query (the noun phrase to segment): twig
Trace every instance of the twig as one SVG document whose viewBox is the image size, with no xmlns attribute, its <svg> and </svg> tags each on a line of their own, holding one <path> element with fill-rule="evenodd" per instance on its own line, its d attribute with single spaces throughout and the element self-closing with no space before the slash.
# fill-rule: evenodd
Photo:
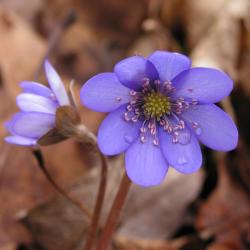
<svg viewBox="0 0 250 250">
<path fill-rule="evenodd" d="M 48 44 L 48 48 L 46 53 L 42 60 L 41 64 L 40 64 L 35 73 L 34 77 L 35 81 L 39 76 L 42 70 L 42 69 L 44 62 L 49 56 L 53 50 L 56 46 L 57 42 L 64 31 L 70 26 L 74 23 L 77 17 L 75 11 L 70 10 L 62 22 L 58 24 L 58 26 L 54 29 L 49 38 Z"/>
<path fill-rule="evenodd" d="M 163 4 L 163 0 L 150 0 L 148 6 L 148 18 L 157 19 L 159 19 L 159 14 L 161 10 Z"/>
<path fill-rule="evenodd" d="M 105 225 L 99 241 L 96 250 L 106 250 L 111 240 L 112 235 L 120 215 L 121 211 L 128 193 L 131 183 L 131 182 L 126 173 L 125 172 L 118 191 L 110 211 Z"/>
<path fill-rule="evenodd" d="M 100 152 L 100 155 L 102 163 L 101 175 L 99 187 L 94 212 L 92 219 L 91 226 L 89 230 L 88 234 L 86 238 L 86 243 L 84 249 L 85 250 L 91 250 L 93 245 L 98 228 L 99 219 L 100 219 L 101 210 L 104 199 L 106 187 L 107 177 L 107 163 L 105 158 Z"/>
<path fill-rule="evenodd" d="M 35 149 L 37 150 L 33 150 L 32 152 L 36 159 L 38 163 L 39 167 L 42 171 L 48 180 L 55 189 L 63 196 L 77 207 L 89 218 L 91 218 L 92 215 L 90 211 L 79 202 L 78 200 L 71 196 L 58 185 L 54 180 L 48 171 L 45 165 L 44 159 L 42 153 L 39 149 Z"/>
</svg>

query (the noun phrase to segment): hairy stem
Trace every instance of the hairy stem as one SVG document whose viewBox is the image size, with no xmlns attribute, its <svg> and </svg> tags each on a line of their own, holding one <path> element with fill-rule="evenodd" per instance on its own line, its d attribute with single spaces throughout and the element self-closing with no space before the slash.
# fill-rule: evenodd
<svg viewBox="0 0 250 250">
<path fill-rule="evenodd" d="M 32 151 L 38 163 L 39 167 L 40 168 L 47 179 L 56 190 L 63 196 L 77 207 L 90 219 L 92 215 L 90 211 L 85 207 L 82 204 L 82 203 L 70 195 L 65 191 L 55 182 L 53 178 L 50 174 L 45 165 L 44 159 L 42 154 L 41 150 L 37 149 Z"/>
<path fill-rule="evenodd" d="M 125 172 L 120 185 L 120 186 L 112 206 L 110 211 L 105 225 L 99 240 L 96 250 L 106 250 L 108 247 L 112 237 L 113 232 L 117 224 L 119 217 L 120 214 L 125 201 L 130 187 L 131 186 L 131 182 L 126 173 Z"/>
<path fill-rule="evenodd" d="M 102 206 L 104 199 L 106 187 L 107 177 L 107 165 L 105 157 L 100 153 L 102 164 L 101 175 L 99 187 L 96 202 L 94 212 L 92 219 L 91 226 L 87 235 L 84 250 L 91 250 L 93 246 L 94 241 L 98 230 L 98 225 L 101 213 Z"/>
</svg>

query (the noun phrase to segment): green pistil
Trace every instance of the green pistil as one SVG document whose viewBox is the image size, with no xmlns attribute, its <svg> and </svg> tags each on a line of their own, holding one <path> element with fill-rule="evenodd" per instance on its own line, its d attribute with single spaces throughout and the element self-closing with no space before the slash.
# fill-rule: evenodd
<svg viewBox="0 0 250 250">
<path fill-rule="evenodd" d="M 151 92 L 144 97 L 144 102 L 143 106 L 144 114 L 146 117 L 154 118 L 158 120 L 160 120 L 161 117 L 166 114 L 170 114 L 170 103 L 168 97 L 165 96 L 160 93 L 156 92 Z"/>
</svg>

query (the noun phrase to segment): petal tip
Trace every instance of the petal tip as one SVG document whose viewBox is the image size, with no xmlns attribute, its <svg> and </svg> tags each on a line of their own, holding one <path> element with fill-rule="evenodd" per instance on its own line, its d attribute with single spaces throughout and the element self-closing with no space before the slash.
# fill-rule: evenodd
<svg viewBox="0 0 250 250">
<path fill-rule="evenodd" d="M 125 166 L 128 177 L 132 180 L 132 182 L 138 185 L 146 187 L 154 186 L 158 185 L 163 182 L 167 173 L 169 165 L 166 159 L 163 155 L 161 149 L 153 144 L 151 140 L 148 140 L 144 143 L 141 142 L 139 138 L 125 151 Z"/>
<path fill-rule="evenodd" d="M 53 68 L 53 67 L 47 58 L 46 60 L 45 58 L 44 63 L 44 67 L 45 69 L 52 68 Z"/>
<path fill-rule="evenodd" d="M 114 72 L 116 75 L 119 81 L 125 86 L 131 89 L 138 90 L 140 90 L 142 86 L 142 80 L 146 78 L 148 78 L 152 80 L 155 80 L 159 78 L 158 72 L 152 62 L 146 58 L 145 58 L 141 56 L 132 56 L 127 58 L 126 58 L 117 63 L 114 67 Z"/>
<path fill-rule="evenodd" d="M 18 136 L 8 136 L 4 138 L 4 141 L 7 143 L 16 145 L 21 146 L 35 146 L 37 143 L 38 142 L 34 139 Z"/>
<path fill-rule="evenodd" d="M 238 144 L 239 135 L 238 132 L 236 125 L 234 124 L 235 127 L 233 132 L 230 134 L 232 135 L 231 138 L 232 136 L 231 144 L 225 144 L 223 148 L 217 150 L 220 151 L 226 152 L 235 150 L 237 148 Z"/>
<path fill-rule="evenodd" d="M 8 143 L 12 144 L 11 139 L 12 136 L 6 136 L 8 137 L 4 137 L 4 141 L 7 143 Z"/>
<path fill-rule="evenodd" d="M 164 180 L 165 179 L 165 175 L 161 178 L 163 179 L 158 179 L 154 180 L 146 181 L 142 179 L 134 179 L 127 171 L 127 174 L 129 178 L 133 183 L 142 187 L 152 187 L 160 185 Z"/>
<path fill-rule="evenodd" d="M 191 166 L 189 162 L 188 162 L 184 164 L 180 165 L 179 163 L 178 167 L 176 164 L 176 166 L 172 166 L 175 170 L 183 174 L 192 174 L 198 171 L 202 166 L 202 160 L 201 158 L 200 162 L 195 165 L 191 164 Z"/>
<path fill-rule="evenodd" d="M 46 76 L 49 81 L 51 77 L 52 79 L 53 74 L 54 74 L 56 73 L 57 75 L 56 71 L 55 69 L 49 61 L 47 58 L 44 62 L 44 68 L 46 75 Z"/>
</svg>

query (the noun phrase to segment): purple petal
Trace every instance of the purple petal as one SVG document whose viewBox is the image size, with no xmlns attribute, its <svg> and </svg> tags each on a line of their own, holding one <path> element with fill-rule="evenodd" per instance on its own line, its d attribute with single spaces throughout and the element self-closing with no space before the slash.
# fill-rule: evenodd
<svg viewBox="0 0 250 250">
<path fill-rule="evenodd" d="M 12 130 L 15 135 L 18 135 L 24 137 L 35 138 L 35 139 L 39 138 L 46 133 L 55 126 L 55 116 L 50 114 L 31 112 L 27 113 L 21 112 L 15 115 L 9 124 L 11 132 Z"/>
<path fill-rule="evenodd" d="M 187 57 L 181 54 L 173 52 L 160 51 L 156 51 L 148 57 L 149 61 L 151 61 L 157 70 L 159 74 L 160 80 L 163 81 L 172 80 L 172 79 L 183 71 L 189 69 L 191 66 L 191 60 Z"/>
<path fill-rule="evenodd" d="M 150 137 L 148 137 L 145 143 L 142 143 L 139 137 L 129 148 L 125 154 L 125 160 L 126 170 L 129 177 L 133 182 L 139 185 L 146 186 L 151 186 L 160 184 L 163 180 L 167 172 L 168 168 L 168 164 L 159 146 L 154 146 Z"/>
<path fill-rule="evenodd" d="M 169 165 L 173 167 L 180 172 L 187 174 L 192 173 L 196 171 L 201 167 L 202 161 L 202 156 L 200 146 L 195 136 L 187 129 L 180 131 L 180 141 L 177 143 L 173 143 L 173 137 L 166 132 L 162 129 L 160 129 L 159 132 L 160 144 L 163 152 L 166 158 L 169 163 Z M 181 140 L 183 136 L 186 140 Z"/>
<path fill-rule="evenodd" d="M 48 82 L 49 82 L 50 86 L 54 93 L 57 99 L 61 106 L 66 105 L 70 105 L 70 102 L 66 91 L 63 83 L 62 82 L 60 77 L 51 64 L 47 61 L 45 61 L 44 67 L 45 65 L 45 70 Z"/>
<path fill-rule="evenodd" d="M 27 112 L 39 112 L 44 113 L 55 114 L 58 106 L 55 102 L 45 97 L 33 94 L 25 93 L 18 95 L 17 100 L 17 104 L 22 111 Z"/>
<path fill-rule="evenodd" d="M 14 134 L 14 131 L 12 129 L 12 120 L 5 122 L 4 127 L 5 125 L 5 127 L 8 131 L 9 133 Z"/>
<path fill-rule="evenodd" d="M 215 69 L 205 68 L 194 68 L 183 72 L 179 75 L 173 80 L 173 84 L 176 89 L 176 91 L 173 96 L 176 97 L 185 97 L 197 99 L 200 103 L 214 103 L 219 101 L 225 97 L 229 95 L 233 87 L 233 83 L 229 76 L 223 72 Z"/>
<path fill-rule="evenodd" d="M 84 84 L 80 92 L 81 98 L 82 103 L 86 106 L 96 111 L 103 112 L 108 112 L 112 111 L 116 109 L 122 105 L 129 102 L 130 100 L 129 92 L 130 90 L 122 85 L 118 80 L 114 73 L 103 73 L 97 75 L 93 77 Z"/>
<path fill-rule="evenodd" d="M 43 96 L 45 97 L 49 97 L 50 98 L 54 96 L 54 95 L 51 90 L 47 87 L 39 83 L 30 81 L 24 81 L 20 83 L 20 85 L 25 93 L 30 93 Z"/>
<path fill-rule="evenodd" d="M 120 153 L 126 150 L 130 145 L 139 135 L 139 129 L 142 123 L 138 122 L 137 123 L 129 122 L 124 120 L 125 107 L 124 106 L 110 113 L 104 120 L 99 128 L 98 135 L 98 144 L 101 151 L 106 155 L 115 155 Z"/>
<path fill-rule="evenodd" d="M 157 71 L 152 63 L 146 59 L 140 56 L 134 56 L 125 59 L 116 64 L 114 68 L 114 71 L 118 78 L 121 83 L 130 89 L 139 90 L 141 89 L 143 81 L 143 79 L 148 78 L 152 80 L 155 80 L 159 78 Z"/>
<path fill-rule="evenodd" d="M 232 150 L 237 146 L 238 140 L 238 132 L 236 127 L 234 123 L 227 113 L 226 113 L 214 104 L 208 105 L 197 105 L 194 109 L 190 109 L 183 113 L 182 116 L 190 125 L 192 121 L 197 123 L 195 130 L 193 129 L 196 135 L 201 142 L 210 148 L 216 150 L 224 151 L 228 151 Z"/>
<path fill-rule="evenodd" d="M 36 140 L 31 138 L 24 137 L 18 136 L 7 136 L 9 137 L 5 137 L 4 139 L 7 143 L 20 145 L 25 146 L 32 146 L 36 145 Z"/>
</svg>

